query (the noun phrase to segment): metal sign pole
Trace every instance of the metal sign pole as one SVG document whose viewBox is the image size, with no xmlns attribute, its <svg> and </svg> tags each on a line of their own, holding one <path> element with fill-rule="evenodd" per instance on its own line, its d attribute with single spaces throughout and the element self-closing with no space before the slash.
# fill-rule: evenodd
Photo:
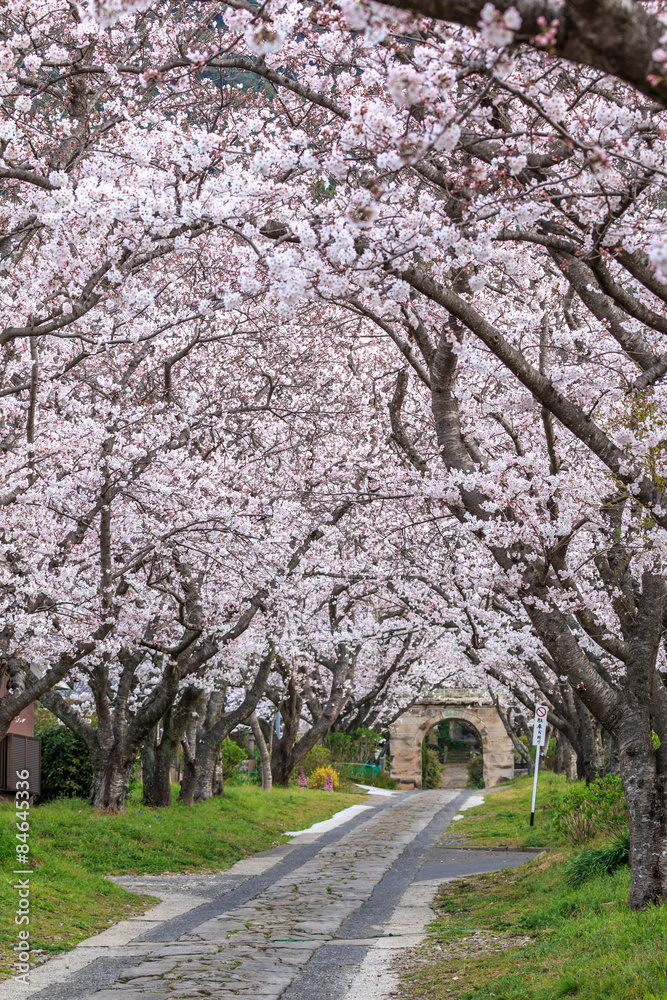
<svg viewBox="0 0 667 1000">
<path fill-rule="evenodd" d="M 536 753 L 532 799 L 530 822 L 531 828 L 534 824 L 534 820 L 536 800 L 537 782 L 538 776 L 541 746 L 536 746 Z"/>
<path fill-rule="evenodd" d="M 535 712 L 533 739 L 533 744 L 536 748 L 536 752 L 534 776 L 530 822 L 530 827 L 534 825 L 537 786 L 541 747 L 545 744 L 546 738 L 546 725 L 548 710 L 548 706 L 538 705 Z"/>
</svg>

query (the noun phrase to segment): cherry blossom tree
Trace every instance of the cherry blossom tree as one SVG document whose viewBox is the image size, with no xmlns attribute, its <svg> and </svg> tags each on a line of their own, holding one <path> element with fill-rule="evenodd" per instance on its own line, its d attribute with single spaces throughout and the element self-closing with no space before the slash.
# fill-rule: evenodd
<svg viewBox="0 0 667 1000">
<path fill-rule="evenodd" d="M 390 489 L 426 499 L 457 520 L 478 586 L 511 609 L 538 661 L 545 654 L 589 712 L 618 741 L 620 769 L 630 812 L 633 907 L 664 900 L 667 696 L 663 680 L 664 552 L 667 503 L 664 492 L 665 259 L 664 9 L 608 1 L 597 5 L 406 3 L 411 12 L 371 3 L 172 4 L 100 0 L 81 10 L 55 2 L 13 4 L 3 47 L 3 207 L 8 288 L 3 304 L 3 343 L 34 345 L 7 358 L 8 420 L 23 448 L 10 447 L 7 510 L 43 509 L 30 402 L 39 350 L 79 339 L 85 354 L 113 342 L 121 330 L 149 341 L 190 321 L 208 323 L 220 312 L 266 309 L 281 322 L 305 302 L 311 315 L 310 345 L 330 358 L 329 377 L 343 387 L 353 367 L 376 363 L 380 380 L 400 366 L 389 415 L 393 443 L 406 458 Z M 113 644 L 93 615 L 61 648 L 49 628 L 40 659 L 58 672 L 61 656 L 82 657 Z M 363 456 L 340 459 L 375 483 L 384 482 L 376 406 L 364 429 L 374 443 Z M 39 612 L 52 597 L 36 558 L 29 567 L 22 547 L 12 556 L 11 584 L 30 577 Z M 10 658 L 27 628 L 22 586 L 9 628 Z M 105 402 L 89 425 L 99 454 L 112 413 Z M 78 510 L 71 551 L 86 551 L 85 511 Z M 166 420 L 160 440 L 190 450 Z M 184 339 L 164 363 L 166 391 Z M 145 631 L 157 606 L 148 600 L 145 615 L 132 613 Z M 331 331 L 340 309 L 358 321 Z M 176 642 L 158 630 L 143 642 Z M 17 544 L 11 513 L 6 551 Z"/>
</svg>

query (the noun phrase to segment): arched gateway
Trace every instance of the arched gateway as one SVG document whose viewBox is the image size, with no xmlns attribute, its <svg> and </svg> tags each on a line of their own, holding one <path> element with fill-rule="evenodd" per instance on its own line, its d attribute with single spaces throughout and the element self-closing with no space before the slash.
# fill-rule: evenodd
<svg viewBox="0 0 667 1000">
<path fill-rule="evenodd" d="M 422 743 L 429 729 L 445 720 L 462 720 L 473 726 L 479 735 L 482 744 L 484 785 L 487 789 L 514 777 L 514 749 L 488 692 L 468 689 L 437 689 L 408 709 L 390 726 L 391 775 L 403 789 L 422 789 Z"/>
</svg>

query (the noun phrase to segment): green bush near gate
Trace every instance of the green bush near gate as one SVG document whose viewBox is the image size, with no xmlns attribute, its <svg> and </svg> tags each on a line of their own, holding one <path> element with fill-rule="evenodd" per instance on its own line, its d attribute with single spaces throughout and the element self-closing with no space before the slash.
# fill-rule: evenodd
<svg viewBox="0 0 667 1000">
<path fill-rule="evenodd" d="M 467 784 L 467 788 L 480 789 L 484 788 L 483 767 L 483 758 L 481 753 L 473 753 L 471 756 L 467 766 L 467 773 L 468 777 Z"/>
<path fill-rule="evenodd" d="M 436 789 L 439 787 L 444 768 L 440 761 L 439 753 L 437 749 L 427 745 L 425 740 L 422 744 L 422 788 L 426 790 L 429 789 Z"/>
<path fill-rule="evenodd" d="M 610 775 L 602 778 L 598 778 L 588 786 L 582 783 L 573 784 L 560 802 L 556 810 L 555 821 L 555 828 L 572 843 L 576 845 L 589 841 L 602 834 L 611 835 L 618 835 L 627 828 L 628 820 L 627 808 L 620 777 Z"/>
</svg>

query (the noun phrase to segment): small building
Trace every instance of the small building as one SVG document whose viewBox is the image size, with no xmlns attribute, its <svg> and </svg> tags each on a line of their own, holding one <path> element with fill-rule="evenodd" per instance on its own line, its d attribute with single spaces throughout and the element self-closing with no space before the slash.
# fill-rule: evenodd
<svg viewBox="0 0 667 1000">
<path fill-rule="evenodd" d="M 17 787 L 17 772 L 29 771 L 29 790 L 31 795 L 39 794 L 41 787 L 41 740 L 34 735 L 35 706 L 33 702 L 11 721 L 7 735 L 0 741 L 0 793 L 4 796 L 13 795 Z M 0 698 L 6 693 L 6 682 L 3 678 L 0 688 Z"/>
</svg>

